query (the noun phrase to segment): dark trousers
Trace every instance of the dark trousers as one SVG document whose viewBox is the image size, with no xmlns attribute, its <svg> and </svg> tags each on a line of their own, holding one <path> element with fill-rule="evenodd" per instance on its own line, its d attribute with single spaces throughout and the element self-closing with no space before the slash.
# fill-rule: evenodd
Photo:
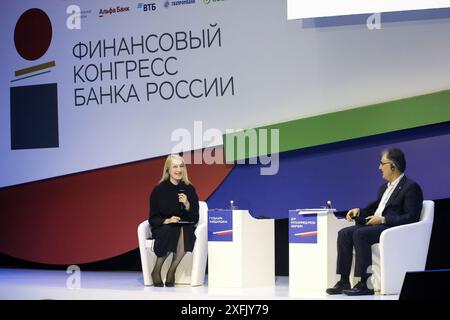
<svg viewBox="0 0 450 320">
<path fill-rule="evenodd" d="M 372 265 L 371 246 L 372 245 L 379 242 L 380 236 L 383 231 L 389 227 L 382 225 L 374 225 L 372 226 L 358 225 L 353 226 L 341 229 L 338 234 L 337 247 L 337 274 L 344 275 L 350 275 L 351 267 L 353 256 L 353 248 L 355 248 L 355 270 L 354 277 L 369 277 L 368 271 L 368 267 Z"/>
</svg>

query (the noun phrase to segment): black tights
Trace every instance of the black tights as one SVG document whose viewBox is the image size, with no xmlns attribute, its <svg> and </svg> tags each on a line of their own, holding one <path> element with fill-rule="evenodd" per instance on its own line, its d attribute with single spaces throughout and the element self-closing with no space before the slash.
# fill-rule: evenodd
<svg viewBox="0 0 450 320">
<path fill-rule="evenodd" d="M 166 281 L 166 282 L 170 283 L 174 283 L 175 281 L 175 273 L 178 266 L 185 254 L 184 247 L 184 243 L 183 228 L 181 228 L 180 233 L 179 239 L 177 245 L 177 251 L 174 253 L 172 261 L 167 274 Z"/>
<path fill-rule="evenodd" d="M 161 271 L 163 265 L 165 261 L 169 254 L 167 253 L 165 256 L 161 257 L 157 257 L 157 259 L 152 272 L 151 274 L 154 286 L 155 285 L 162 284 Z"/>
<path fill-rule="evenodd" d="M 184 247 L 184 243 L 183 228 L 181 228 L 179 237 L 177 245 L 177 251 L 173 253 L 173 258 L 166 277 L 166 282 L 170 283 L 174 283 L 175 279 L 175 273 L 178 266 L 185 254 Z M 151 274 L 152 278 L 154 284 L 162 284 L 161 271 L 163 265 L 165 261 L 169 254 L 168 252 L 166 255 L 161 257 L 157 257 L 155 265 Z"/>
</svg>

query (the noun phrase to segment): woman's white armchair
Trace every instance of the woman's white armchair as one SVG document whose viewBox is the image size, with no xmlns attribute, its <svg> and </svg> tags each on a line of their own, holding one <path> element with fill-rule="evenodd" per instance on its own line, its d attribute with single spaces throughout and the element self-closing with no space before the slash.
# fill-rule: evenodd
<svg viewBox="0 0 450 320">
<path fill-rule="evenodd" d="M 187 252 L 177 269 L 175 276 L 175 284 L 184 284 L 194 286 L 198 286 L 203 285 L 206 271 L 207 253 L 207 218 L 208 208 L 206 202 L 199 201 L 199 220 L 196 227 L 195 234 L 197 238 L 192 252 Z M 151 230 L 147 219 L 138 226 L 138 237 L 143 275 L 144 285 L 149 286 L 153 284 L 151 273 L 157 258 L 153 250 L 154 241 L 151 237 Z M 165 282 L 165 277 L 172 258 L 171 254 L 166 260 L 163 266 L 161 274 Z"/>
</svg>

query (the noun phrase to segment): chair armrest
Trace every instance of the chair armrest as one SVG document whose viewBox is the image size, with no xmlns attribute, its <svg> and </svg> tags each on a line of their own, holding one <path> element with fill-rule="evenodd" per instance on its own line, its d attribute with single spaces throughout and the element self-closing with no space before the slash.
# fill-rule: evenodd
<svg viewBox="0 0 450 320">
<path fill-rule="evenodd" d="M 196 242 L 197 241 L 203 245 L 206 245 L 207 247 L 207 225 L 203 224 L 204 225 L 197 226 L 194 232 L 197 238 Z"/>
<path fill-rule="evenodd" d="M 392 227 L 385 230 L 381 233 L 380 240 L 380 246 L 387 242 L 390 246 L 399 245 L 399 247 L 406 245 L 410 246 L 413 245 L 410 241 L 417 241 L 417 244 L 421 244 L 428 239 L 430 235 L 427 231 L 431 228 L 431 224 L 421 221 L 420 222 Z"/>
<path fill-rule="evenodd" d="M 145 247 L 145 241 L 151 237 L 151 232 L 150 227 L 148 223 L 148 221 L 143 221 L 138 227 L 138 231 L 137 229 L 138 236 L 139 246 Z"/>
<path fill-rule="evenodd" d="M 381 270 L 388 270 L 395 267 L 395 264 L 401 263 L 408 271 L 419 271 L 424 270 L 427 256 L 432 224 L 422 221 L 419 222 L 393 227 L 383 231 L 380 237 L 380 256 L 382 265 Z M 414 255 L 409 254 L 414 249 Z"/>
<path fill-rule="evenodd" d="M 206 224 L 202 224 L 197 227 L 195 231 L 196 238 L 197 237 L 193 252 L 192 270 L 191 279 L 191 285 L 196 286 L 203 285 L 205 275 L 207 258 L 208 251 L 207 226 Z"/>
</svg>

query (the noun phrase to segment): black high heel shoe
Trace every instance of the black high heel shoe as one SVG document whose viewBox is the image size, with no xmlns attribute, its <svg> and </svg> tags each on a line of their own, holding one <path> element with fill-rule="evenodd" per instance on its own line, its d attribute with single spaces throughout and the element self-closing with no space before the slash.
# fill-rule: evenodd
<svg viewBox="0 0 450 320">
<path fill-rule="evenodd" d="M 153 274 L 152 276 L 153 286 L 156 287 L 163 287 L 164 285 L 162 281 L 155 281 L 154 277 L 153 279 Z"/>
<path fill-rule="evenodd" d="M 166 278 L 166 283 L 164 285 L 167 287 L 171 287 L 175 286 L 175 274 L 173 274 L 169 272 L 168 271 Z M 168 281 L 167 279 L 172 279 L 172 281 Z"/>
</svg>

